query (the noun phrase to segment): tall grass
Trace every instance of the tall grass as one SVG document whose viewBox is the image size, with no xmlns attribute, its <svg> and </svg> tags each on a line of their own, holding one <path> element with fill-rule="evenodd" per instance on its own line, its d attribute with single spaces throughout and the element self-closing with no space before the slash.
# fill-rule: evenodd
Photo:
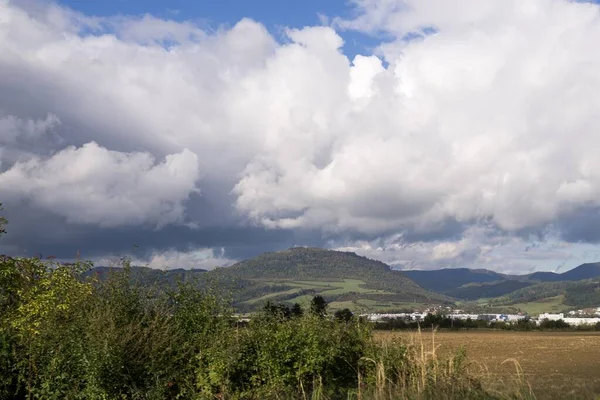
<svg viewBox="0 0 600 400">
<path fill-rule="evenodd" d="M 503 393 L 486 388 L 479 377 L 470 371 L 463 351 L 448 357 L 439 356 L 434 334 L 427 342 L 419 330 L 406 340 L 379 341 L 373 338 L 370 323 L 353 318 L 348 321 L 337 320 L 321 313 L 281 313 L 277 307 L 253 317 L 249 324 L 242 326 L 234 319 L 230 304 L 213 290 L 199 288 L 193 283 L 180 283 L 169 288 L 139 285 L 132 280 L 126 262 L 106 279 L 101 281 L 85 274 L 86 265 L 67 266 L 36 259 L 14 259 L 0 257 L 0 399 L 361 399 L 448 399 L 529 398 L 523 375 L 517 370 L 518 385 Z"/>
<path fill-rule="evenodd" d="M 491 376 L 484 365 L 470 363 L 466 356 L 465 350 L 461 349 L 454 354 L 443 356 L 438 352 L 440 345 L 436 343 L 436 329 L 426 339 L 420 328 L 410 334 L 377 341 L 372 347 L 373 355 L 364 359 L 365 363 L 359 374 L 358 381 L 363 384 L 358 393 L 357 399 L 391 400 L 396 399 L 536 399 L 515 359 L 517 368 L 515 375 L 511 377 L 509 385 L 500 385 L 496 382 L 491 386 L 485 384 L 491 380 Z M 504 390 L 500 391 L 495 388 L 503 386 Z"/>
</svg>

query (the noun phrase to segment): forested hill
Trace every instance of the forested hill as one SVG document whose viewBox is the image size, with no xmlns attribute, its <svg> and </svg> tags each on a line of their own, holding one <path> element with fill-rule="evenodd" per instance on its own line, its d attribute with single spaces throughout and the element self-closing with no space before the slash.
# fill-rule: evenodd
<svg viewBox="0 0 600 400">
<path fill-rule="evenodd" d="M 400 272 L 392 269 L 384 263 L 359 256 L 354 253 L 312 248 L 297 247 L 277 252 L 266 253 L 254 258 L 227 267 L 217 268 L 211 271 L 197 270 L 171 270 L 163 271 L 142 267 L 131 267 L 131 278 L 141 284 L 174 287 L 178 281 L 193 281 L 202 286 L 207 285 L 216 286 L 232 297 L 235 307 L 240 310 L 249 311 L 259 308 L 266 301 L 302 302 L 314 295 L 319 294 L 325 297 L 333 306 L 346 307 L 354 309 L 396 309 L 411 304 L 431 304 L 452 303 L 452 298 L 426 290 Z M 111 269 L 104 267 L 98 267 L 89 271 L 102 279 Z"/>
<path fill-rule="evenodd" d="M 518 303 L 526 303 L 542 301 L 551 298 L 556 298 L 560 296 L 563 303 L 567 308 L 577 308 L 596 307 L 600 306 L 600 278 L 589 279 L 574 281 L 564 281 L 539 283 L 525 288 L 520 289 L 490 301 L 490 305 L 508 305 Z"/>
<path fill-rule="evenodd" d="M 586 263 L 563 273 L 545 272 L 537 272 L 521 275 L 507 275 L 484 269 L 468 269 L 464 268 L 431 270 L 416 270 L 402 271 L 405 275 L 413 280 L 423 288 L 455 298 L 463 300 L 474 300 L 484 298 L 490 298 L 507 295 L 518 290 L 517 296 L 521 293 L 528 293 L 527 297 L 531 297 L 531 294 L 539 293 L 540 297 L 550 287 L 562 287 L 566 285 L 537 285 L 543 283 L 575 282 L 587 279 L 600 278 L 600 263 Z"/>
<path fill-rule="evenodd" d="M 258 278 L 281 279 L 308 279 L 372 278 L 378 280 L 384 277 L 392 278 L 393 282 L 405 287 L 420 288 L 416 283 L 399 272 L 391 269 L 387 264 L 361 256 L 351 252 L 343 252 L 318 248 L 295 247 L 286 250 L 262 254 L 254 258 L 237 263 L 230 267 L 219 269 L 240 278 L 253 279 Z"/>
<path fill-rule="evenodd" d="M 297 247 L 277 252 L 266 253 L 252 259 L 246 260 L 225 268 L 219 268 L 206 274 L 219 279 L 237 279 L 255 281 L 271 281 L 275 282 L 294 281 L 311 281 L 358 280 L 364 282 L 364 288 L 375 290 L 385 291 L 408 300 L 426 302 L 445 302 L 450 301 L 447 297 L 424 289 L 399 271 L 393 270 L 385 263 L 369 259 L 350 252 L 344 252 L 314 248 Z"/>
<path fill-rule="evenodd" d="M 585 263 L 563 273 L 545 272 L 536 272 L 526 276 L 532 281 L 548 282 L 565 281 L 575 281 L 600 277 L 600 263 Z"/>
<path fill-rule="evenodd" d="M 405 275 L 417 283 L 424 288 L 441 293 L 449 293 L 464 285 L 475 283 L 485 283 L 496 282 L 506 280 L 506 276 L 489 270 L 481 269 L 453 268 L 436 270 L 412 270 L 402 271 Z"/>
</svg>

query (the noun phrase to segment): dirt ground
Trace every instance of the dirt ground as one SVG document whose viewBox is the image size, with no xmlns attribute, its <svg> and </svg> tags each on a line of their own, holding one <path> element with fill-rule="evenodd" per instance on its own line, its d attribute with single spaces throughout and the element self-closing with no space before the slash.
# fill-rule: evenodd
<svg viewBox="0 0 600 400">
<path fill-rule="evenodd" d="M 482 375 L 491 385 L 500 386 L 508 383 L 514 378 L 516 369 L 514 362 L 503 362 L 509 359 L 517 360 L 537 399 L 600 399 L 600 332 L 521 332 L 472 330 L 453 332 L 437 332 L 434 339 L 440 355 L 449 355 L 464 346 L 473 371 Z M 408 332 L 378 332 L 375 334 L 384 339 L 399 335 L 410 336 Z M 431 332 L 423 332 L 423 341 L 431 347 Z"/>
</svg>

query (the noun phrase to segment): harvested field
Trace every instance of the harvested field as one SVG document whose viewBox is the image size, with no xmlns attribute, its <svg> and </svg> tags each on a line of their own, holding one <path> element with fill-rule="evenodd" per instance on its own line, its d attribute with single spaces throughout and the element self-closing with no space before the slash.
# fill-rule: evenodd
<svg viewBox="0 0 600 400">
<path fill-rule="evenodd" d="M 509 384 L 515 375 L 515 362 L 503 362 L 509 359 L 517 359 L 537 399 L 600 399 L 600 332 L 530 332 L 488 331 L 439 332 L 435 333 L 435 343 L 438 347 L 437 352 L 442 355 L 447 355 L 463 347 L 465 348 L 473 373 L 483 377 L 486 384 L 501 391 L 503 385 Z M 377 332 L 376 335 L 385 340 L 400 336 L 409 339 L 415 332 Z M 426 346 L 430 351 L 432 341 L 431 332 L 423 332 L 422 337 Z"/>
</svg>

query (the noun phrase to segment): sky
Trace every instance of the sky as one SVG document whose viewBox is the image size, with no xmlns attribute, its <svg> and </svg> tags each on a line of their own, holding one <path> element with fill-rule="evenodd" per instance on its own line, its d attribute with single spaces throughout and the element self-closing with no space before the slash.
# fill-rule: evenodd
<svg viewBox="0 0 600 400">
<path fill-rule="evenodd" d="M 68 261 L 78 255 L 102 265 L 124 256 L 154 268 L 211 268 L 291 246 L 313 246 L 350 251 L 389 263 L 398 269 L 484 268 L 507 273 L 566 270 L 582 263 L 600 261 L 600 131 L 600 52 L 600 7 L 597 3 L 560 0 L 372 0 L 292 2 L 281 0 L 199 2 L 195 1 L 76 1 L 0 0 L 0 193 L 8 234 L 0 239 L 0 254 L 54 256 Z"/>
</svg>

